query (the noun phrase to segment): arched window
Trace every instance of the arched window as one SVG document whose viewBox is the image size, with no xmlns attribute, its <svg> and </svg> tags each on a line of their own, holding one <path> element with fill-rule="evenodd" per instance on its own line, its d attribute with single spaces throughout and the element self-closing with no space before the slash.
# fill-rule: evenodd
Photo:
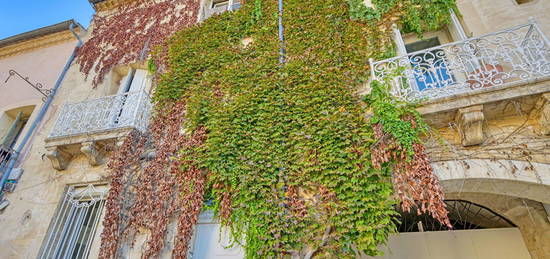
<svg viewBox="0 0 550 259">
<path fill-rule="evenodd" d="M 509 228 L 516 227 L 511 221 L 500 215 L 488 208 L 465 200 L 445 200 L 449 213 L 449 217 L 454 230 L 484 229 L 491 228 Z M 436 220 L 429 215 L 426 214 L 418 215 L 415 210 L 408 213 L 401 213 L 399 220 L 398 228 L 399 232 L 412 232 L 435 231 L 441 231 L 448 230 L 447 226 L 442 225 Z"/>
</svg>

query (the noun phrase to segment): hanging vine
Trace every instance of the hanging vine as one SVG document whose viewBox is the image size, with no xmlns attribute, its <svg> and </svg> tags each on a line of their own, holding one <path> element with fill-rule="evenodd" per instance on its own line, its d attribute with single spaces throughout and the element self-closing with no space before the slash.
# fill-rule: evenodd
<svg viewBox="0 0 550 259">
<path fill-rule="evenodd" d="M 150 231 L 142 258 L 157 257 L 164 246 L 169 219 L 177 215 L 177 231 L 172 257 L 186 258 L 193 229 L 203 208 L 213 209 L 224 225 L 230 228 L 234 243 L 244 247 L 247 258 L 350 258 L 362 255 L 377 255 L 379 245 L 385 243 L 389 233 L 395 232 L 396 205 L 401 204 L 403 210 L 417 209 L 419 213 L 428 213 L 450 228 L 441 190 L 420 140 L 427 127 L 411 105 L 394 100 L 388 92 L 387 82 L 373 82 L 371 94 L 364 98 L 357 93 L 369 78 L 368 58 L 387 58 L 393 51 L 390 31 L 393 22 L 419 33 L 448 23 L 448 9 L 454 6 L 454 0 L 428 1 L 374 1 L 376 9 L 366 9 L 354 0 L 299 0 L 285 0 L 285 30 L 287 61 L 284 67 L 278 63 L 277 6 L 276 0 L 255 0 L 244 5 L 241 9 L 210 18 L 200 25 L 179 31 L 163 45 L 158 45 L 150 62 L 150 69 L 162 67 L 154 97 L 156 112 L 150 127 L 150 137 L 156 155 L 139 174 L 128 227 L 124 230 L 129 239 L 143 229 Z M 433 13 L 435 18 L 427 23 L 416 18 L 423 13 Z M 372 110 L 372 117 L 364 116 L 367 109 Z"/>
<path fill-rule="evenodd" d="M 172 33 L 197 23 L 200 0 L 167 0 L 163 1 L 151 0 L 135 0 L 127 3 L 114 10 L 104 12 L 95 15 L 92 22 L 93 26 L 91 35 L 79 49 L 77 53 L 76 63 L 80 64 L 80 69 L 87 77 L 93 70 L 93 87 L 102 82 L 107 72 L 111 71 L 116 65 L 124 65 L 134 62 L 142 61 L 151 48 L 163 43 Z"/>
<path fill-rule="evenodd" d="M 111 172 L 111 180 L 110 187 L 106 203 L 106 208 L 105 216 L 103 220 L 104 229 L 101 235 L 102 240 L 99 258 L 116 258 L 118 248 L 121 242 L 123 231 L 122 227 L 124 208 L 123 204 L 128 195 L 127 191 L 128 189 L 129 177 L 139 168 L 140 157 L 144 150 L 146 138 L 136 131 L 133 131 L 124 139 L 120 147 L 109 159 L 108 166 Z"/>
</svg>

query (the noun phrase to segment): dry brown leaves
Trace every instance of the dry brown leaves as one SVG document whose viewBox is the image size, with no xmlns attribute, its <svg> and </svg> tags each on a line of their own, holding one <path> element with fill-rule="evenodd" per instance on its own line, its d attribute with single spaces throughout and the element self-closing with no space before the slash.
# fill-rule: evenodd
<svg viewBox="0 0 550 259">
<path fill-rule="evenodd" d="M 163 111 L 156 114 L 150 126 L 149 131 L 152 147 L 155 151 L 155 157 L 144 165 L 144 169 L 140 171 L 140 158 L 143 153 L 146 142 L 146 138 L 134 132 L 126 138 L 121 148 L 113 153 L 109 165 L 113 178 L 107 204 L 107 211 L 104 223 L 104 229 L 100 254 L 100 258 L 118 258 L 117 250 L 120 246 L 123 237 L 133 240 L 140 230 L 147 229 L 150 233 L 144 247 L 142 258 L 153 258 L 158 256 L 166 242 L 167 229 L 171 218 L 177 217 L 177 232 L 172 253 L 172 258 L 186 258 L 189 243 L 202 206 L 207 178 L 207 174 L 195 166 L 192 158 L 183 159 L 179 153 L 182 148 L 193 148 L 202 145 L 206 138 L 206 131 L 203 127 L 198 129 L 190 136 L 186 135 L 182 130 L 185 111 L 185 105 L 182 101 L 168 106 Z M 131 187 L 136 196 L 124 212 L 122 204 L 123 200 L 128 199 L 122 189 L 128 187 L 125 181 L 132 173 L 136 176 Z M 121 222 L 124 214 L 128 215 L 127 222 Z"/>
<path fill-rule="evenodd" d="M 108 167 L 111 172 L 111 184 L 106 203 L 106 210 L 103 222 L 104 229 L 101 235 L 101 246 L 99 258 L 116 258 L 117 250 L 121 239 L 122 231 L 121 227 L 122 201 L 124 198 L 123 190 L 128 180 L 127 176 L 133 171 L 133 164 L 137 164 L 143 151 L 146 139 L 137 131 L 132 131 L 124 140 L 120 148 L 113 153 L 108 163 Z"/>
<path fill-rule="evenodd" d="M 403 211 L 408 212 L 415 206 L 418 214 L 427 213 L 447 227 L 452 228 L 444 200 L 444 195 L 437 177 L 434 173 L 427 154 L 423 145 L 419 143 L 414 143 L 413 148 L 414 154 L 412 158 L 408 157 L 407 152 L 391 135 L 384 132 L 382 124 L 375 124 L 373 128 L 375 135 L 378 141 L 371 150 L 371 157 L 374 168 L 380 169 L 384 163 L 395 161 L 392 165 L 392 174 L 394 186 L 397 195 L 401 201 L 401 207 Z M 415 125 L 414 121 L 411 122 Z"/>
<path fill-rule="evenodd" d="M 95 72 L 92 83 L 94 87 L 103 81 L 105 75 L 118 65 L 123 65 L 143 60 L 142 53 L 146 54 L 152 47 L 163 44 L 167 38 L 176 32 L 197 22 L 200 3 L 200 0 L 167 0 L 163 1 L 141 0 L 119 8 L 111 14 L 96 14 L 93 19 L 93 30 L 90 37 L 78 50 L 76 62 L 80 65 L 80 69 L 87 77 L 91 71 Z"/>
</svg>

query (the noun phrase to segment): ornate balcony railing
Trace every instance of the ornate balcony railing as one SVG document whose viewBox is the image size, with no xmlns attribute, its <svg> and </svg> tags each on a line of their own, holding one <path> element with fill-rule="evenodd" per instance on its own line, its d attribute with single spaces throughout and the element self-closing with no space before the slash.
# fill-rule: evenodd
<svg viewBox="0 0 550 259">
<path fill-rule="evenodd" d="M 435 99 L 473 91 L 480 89 L 499 86 L 512 83 L 519 83 L 550 76 L 550 42 L 542 32 L 536 23 L 533 21 L 528 24 L 466 40 L 455 42 L 376 62 L 371 63 L 371 73 L 374 78 L 380 80 L 389 80 L 392 86 L 392 93 L 399 98 L 409 101 L 415 101 L 425 99 Z"/>
<path fill-rule="evenodd" d="M 76 103 L 69 103 L 65 104 L 48 138 L 54 138 L 108 131 L 126 128 L 133 128 L 143 132 L 147 129 L 148 122 L 151 106 L 149 97 L 147 93 L 141 91 L 139 92 L 131 92 L 119 95 L 108 96 Z"/>
</svg>

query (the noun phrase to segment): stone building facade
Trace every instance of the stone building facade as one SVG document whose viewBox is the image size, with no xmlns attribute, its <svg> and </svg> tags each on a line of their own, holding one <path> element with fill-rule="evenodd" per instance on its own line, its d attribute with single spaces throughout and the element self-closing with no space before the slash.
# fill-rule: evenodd
<svg viewBox="0 0 550 259">
<path fill-rule="evenodd" d="M 468 216 L 461 228 L 453 231 L 435 231 L 423 219 L 411 218 L 413 228 L 391 237 L 385 258 L 480 258 L 541 259 L 550 258 L 550 43 L 550 19 L 546 14 L 550 12 L 550 2 L 541 0 L 457 0 L 460 13 L 446 29 L 428 33 L 421 39 L 414 35 L 403 35 L 395 28 L 395 40 L 401 53 L 392 60 L 372 61 L 375 77 L 384 71 L 376 69 L 376 64 L 405 60 L 410 73 L 402 76 L 410 88 L 404 88 L 396 82 L 396 95 L 406 98 L 410 96 L 424 96 L 419 110 L 434 129 L 433 136 L 426 139 L 435 170 L 441 181 L 450 207 L 460 216 Z M 64 258 L 70 255 L 80 258 L 96 258 L 98 254 L 105 196 L 109 181 L 106 158 L 124 136 L 133 129 L 145 130 L 150 108 L 151 79 L 144 64 L 132 64 L 115 68 L 99 86 L 92 87 L 90 80 L 86 80 L 75 63 L 69 69 L 48 113 L 17 163 L 24 173 L 13 191 L 3 196 L 10 204 L 2 210 L 0 217 L 0 247 L 5 248 L 0 258 Z M 193 258 L 242 258 L 242 251 L 237 248 L 226 249 L 218 241 L 218 227 L 206 212 L 201 217 L 192 246 Z M 20 100 L 0 92 L 0 111 L 11 111 L 14 107 L 39 106 L 40 98 L 33 91 L 25 92 L 27 99 Z M 203 0 L 197 23 L 213 14 L 238 7 L 238 1 L 219 1 Z M 5 57 L 3 50 L 14 47 L 0 45 L 0 74 L 13 64 L 40 64 L 29 60 L 40 55 L 29 52 Z M 75 44 L 72 37 L 48 46 L 64 55 L 56 55 L 57 65 L 47 66 L 59 70 Z M 52 73 L 34 73 L 42 69 L 24 65 L 20 72 L 47 85 L 53 84 Z M 98 12 L 108 12 L 128 0 L 90 0 Z M 410 58 L 426 54 L 443 53 L 438 63 L 424 60 L 419 64 L 412 64 Z M 135 247 L 124 252 L 127 258 L 140 257 L 140 248 L 147 236 L 137 237 Z M 474 52 L 462 57 L 452 50 L 455 46 L 492 50 L 486 53 Z M 468 85 L 465 91 L 451 90 L 458 85 Z M 426 73 L 419 73 L 417 67 L 428 67 Z M 455 60 L 470 64 L 458 67 Z M 169 257 L 169 243 L 163 257 Z M 22 58 L 16 62 L 8 58 Z M 450 74 L 449 70 L 462 72 Z"/>
</svg>

